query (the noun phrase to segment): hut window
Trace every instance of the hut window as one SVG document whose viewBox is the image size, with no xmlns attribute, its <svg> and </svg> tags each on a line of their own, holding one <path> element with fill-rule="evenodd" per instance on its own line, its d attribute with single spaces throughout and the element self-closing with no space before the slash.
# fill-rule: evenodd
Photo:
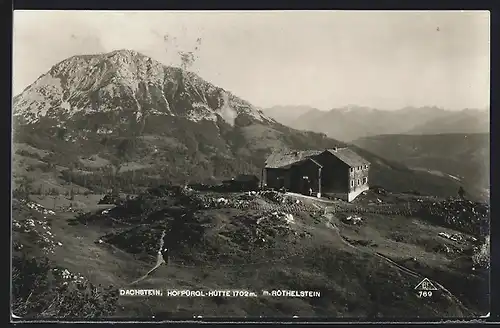
<svg viewBox="0 0 500 328">
<path fill-rule="evenodd" d="M 351 167 L 350 170 L 351 174 L 353 171 L 353 167 Z"/>
<path fill-rule="evenodd" d="M 360 179 L 358 179 L 357 181 L 358 187 L 360 184 Z"/>
<path fill-rule="evenodd" d="M 367 183 L 367 179 L 365 176 L 363 179 L 363 184 L 366 184 Z"/>
<path fill-rule="evenodd" d="M 354 187 L 354 180 L 351 180 L 351 187 Z"/>
</svg>

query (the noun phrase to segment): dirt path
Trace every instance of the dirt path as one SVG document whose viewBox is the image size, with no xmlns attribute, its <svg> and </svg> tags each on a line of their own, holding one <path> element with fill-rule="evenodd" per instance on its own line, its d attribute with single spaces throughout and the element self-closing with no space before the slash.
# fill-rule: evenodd
<svg viewBox="0 0 500 328">
<path fill-rule="evenodd" d="M 288 192 L 287 191 L 285 195 L 286 195 L 298 198 L 308 199 L 312 201 L 321 203 L 326 204 L 335 204 L 339 202 L 328 200 L 311 196 L 304 195 L 296 193 Z"/>
<path fill-rule="evenodd" d="M 382 254 L 378 252 L 371 251 L 365 248 L 361 249 L 361 248 L 357 246 L 352 244 L 344 238 L 339 229 L 337 225 L 331 221 L 331 213 L 329 216 L 327 212 L 328 208 L 325 206 L 325 218 L 327 219 L 326 226 L 336 232 L 340 240 L 346 245 L 360 252 L 367 253 L 382 259 L 392 266 L 404 272 L 409 275 L 422 280 L 425 278 L 429 279 L 433 284 L 437 286 L 452 300 L 466 313 L 472 312 L 454 295 L 442 285 L 438 282 L 429 278 L 422 276 L 421 274 L 395 262 L 389 258 Z"/>
<path fill-rule="evenodd" d="M 157 255 L 157 261 L 154 267 L 148 271 L 145 275 L 130 283 L 130 285 L 133 285 L 145 279 L 151 274 L 155 271 L 163 264 L 167 264 L 167 263 L 164 258 L 162 252 L 164 244 L 165 230 L 164 230 L 160 239 L 160 243 Z"/>
<path fill-rule="evenodd" d="M 425 277 L 416 272 L 397 263 L 380 253 L 376 252 L 372 253 L 382 259 L 383 259 L 390 264 L 411 275 L 418 278 L 423 279 L 427 277 Z M 449 298 L 450 298 L 459 305 L 462 310 L 466 312 L 470 312 L 470 310 L 453 294 L 437 281 L 426 278 L 438 287 L 444 292 L 446 293 Z"/>
</svg>

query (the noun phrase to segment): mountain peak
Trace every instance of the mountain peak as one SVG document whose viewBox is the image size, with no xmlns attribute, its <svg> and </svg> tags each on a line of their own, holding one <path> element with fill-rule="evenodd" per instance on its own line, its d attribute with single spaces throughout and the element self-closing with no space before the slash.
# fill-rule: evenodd
<svg viewBox="0 0 500 328">
<path fill-rule="evenodd" d="M 29 124 L 38 121 L 43 117 L 57 118 L 60 124 L 77 114 L 92 115 L 113 112 L 122 116 L 134 115 L 138 121 L 147 116 L 181 116 L 194 121 L 207 120 L 215 122 L 219 117 L 227 121 L 229 117 L 232 124 L 239 115 L 246 115 L 255 120 L 268 123 L 272 121 L 249 103 L 206 81 L 194 73 L 185 71 L 180 68 L 169 67 L 135 50 L 119 49 L 103 54 L 73 56 L 53 66 L 51 70 L 43 75 L 14 99 L 14 111 L 16 116 L 23 117 Z"/>
<path fill-rule="evenodd" d="M 107 55 L 118 54 L 129 55 L 133 55 L 135 56 L 140 55 L 145 56 L 140 53 L 134 50 L 130 49 L 116 49 L 118 50 L 114 50 L 106 54 L 109 54 Z"/>
</svg>

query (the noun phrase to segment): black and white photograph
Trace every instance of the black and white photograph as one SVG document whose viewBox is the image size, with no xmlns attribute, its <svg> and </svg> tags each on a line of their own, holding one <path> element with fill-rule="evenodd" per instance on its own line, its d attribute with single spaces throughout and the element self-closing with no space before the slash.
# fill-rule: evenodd
<svg viewBox="0 0 500 328">
<path fill-rule="evenodd" d="M 181 11 L 15 10 L 13 14 L 12 113 L 11 322 L 50 320 L 109 321 L 234 319 L 239 320 L 320 320 L 367 321 L 474 319 L 487 318 L 490 314 L 490 11 L 363 11 L 359 10 Z"/>
</svg>

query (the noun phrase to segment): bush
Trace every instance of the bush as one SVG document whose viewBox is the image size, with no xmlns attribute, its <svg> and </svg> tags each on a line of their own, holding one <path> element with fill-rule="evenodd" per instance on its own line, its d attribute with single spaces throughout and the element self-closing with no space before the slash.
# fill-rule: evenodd
<svg viewBox="0 0 500 328">
<path fill-rule="evenodd" d="M 14 257 L 12 273 L 12 312 L 16 315 L 23 318 L 104 318 L 112 316 L 117 308 L 118 292 L 111 287 L 96 286 L 86 281 L 67 281 L 61 276 L 56 276 L 52 263 L 46 258 L 28 258 L 24 257 Z"/>
<path fill-rule="evenodd" d="M 472 258 L 474 265 L 480 267 L 488 269 L 490 265 L 490 236 L 485 237 L 485 241 L 477 250 L 473 255 Z"/>
</svg>

